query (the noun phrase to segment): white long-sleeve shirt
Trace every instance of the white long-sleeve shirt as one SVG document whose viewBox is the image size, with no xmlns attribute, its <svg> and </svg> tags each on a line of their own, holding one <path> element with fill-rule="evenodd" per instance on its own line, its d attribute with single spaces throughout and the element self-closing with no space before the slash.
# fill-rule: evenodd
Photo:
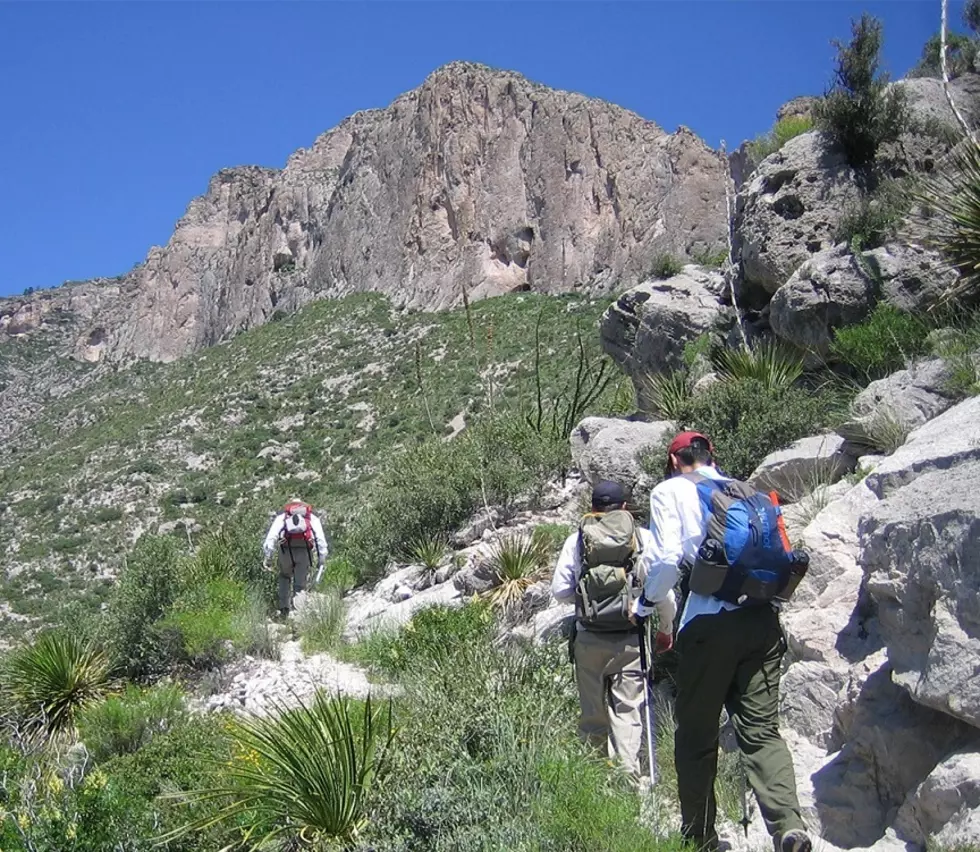
<svg viewBox="0 0 980 852">
<path fill-rule="evenodd" d="M 279 513 L 272 522 L 263 545 L 263 551 L 266 559 L 270 558 L 278 548 L 280 536 L 284 529 L 286 517 L 285 513 Z M 310 518 L 311 526 L 318 555 L 319 563 L 325 561 L 328 553 L 328 546 L 322 524 L 317 515 L 311 513 Z"/>
<path fill-rule="evenodd" d="M 706 532 L 708 519 L 705 515 L 695 483 L 686 478 L 675 476 L 658 484 L 652 491 L 650 497 L 650 529 L 653 539 L 651 559 L 651 571 L 663 572 L 671 565 L 676 579 L 678 566 L 685 560 L 693 560 Z M 681 615 L 680 630 L 696 616 L 714 614 L 724 610 L 737 609 L 737 605 L 722 601 L 714 597 L 690 592 Z M 712 479 L 723 480 L 728 479 L 710 465 L 698 468 L 698 473 Z M 649 600 L 654 587 L 645 587 L 644 595 Z"/>
<path fill-rule="evenodd" d="M 671 624 L 676 613 L 676 606 L 673 590 L 677 577 L 677 566 L 654 566 L 653 561 L 653 538 L 649 531 L 638 527 L 637 535 L 640 552 L 634 567 L 639 582 L 644 583 L 644 597 L 656 606 L 662 630 Z M 555 599 L 565 602 L 574 600 L 578 583 L 582 572 L 581 550 L 579 546 L 579 535 L 577 531 L 568 536 L 559 555 L 552 579 L 551 592 Z"/>
</svg>

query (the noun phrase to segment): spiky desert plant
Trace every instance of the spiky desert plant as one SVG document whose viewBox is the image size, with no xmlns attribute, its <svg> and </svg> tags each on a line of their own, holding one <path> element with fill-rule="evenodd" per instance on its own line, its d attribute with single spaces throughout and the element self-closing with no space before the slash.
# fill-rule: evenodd
<svg viewBox="0 0 980 852">
<path fill-rule="evenodd" d="M 235 849 L 254 850 L 274 848 L 325 848 L 328 843 L 350 843 L 366 825 L 365 800 L 385 761 L 393 736 L 391 702 L 380 708 L 368 697 L 361 705 L 345 697 L 330 697 L 320 690 L 307 703 L 295 697 L 296 707 L 276 701 L 269 716 L 252 716 L 234 720 L 229 727 L 235 757 L 223 771 L 223 786 L 174 796 L 189 803 L 210 805 L 209 813 L 160 838 L 162 843 L 222 823 L 241 833 Z"/>
<path fill-rule="evenodd" d="M 722 378 L 733 380 L 749 379 L 758 381 L 770 390 L 783 390 L 793 385 L 803 372 L 803 359 L 801 355 L 783 344 L 772 340 L 751 346 L 722 350 L 716 353 L 713 360 L 715 368 Z"/>
<path fill-rule="evenodd" d="M 16 713 L 23 718 L 34 731 L 47 738 L 74 733 L 76 717 L 79 711 L 102 698 L 109 686 L 109 662 L 104 652 L 83 642 L 73 635 L 48 631 L 27 645 L 13 652 L 5 665 L 2 678 L 3 690 Z"/>
<path fill-rule="evenodd" d="M 652 374 L 641 374 L 636 381 L 640 392 L 638 395 L 643 402 L 643 408 L 659 418 L 667 420 L 676 420 L 681 417 L 681 413 L 693 394 L 693 382 L 690 373 L 686 369 Z"/>
<path fill-rule="evenodd" d="M 924 226 L 928 241 L 959 274 L 959 278 L 941 295 L 944 302 L 955 300 L 974 303 L 980 300 L 980 148 L 971 141 L 965 141 L 951 156 L 949 167 L 935 173 L 916 194 L 919 207 L 915 217 L 917 224 Z"/>
<path fill-rule="evenodd" d="M 412 540 L 407 547 L 405 555 L 413 562 L 423 567 L 430 573 L 436 572 L 447 551 L 448 543 L 446 536 L 442 534 L 434 534 L 432 535 L 421 535 Z"/>
<path fill-rule="evenodd" d="M 498 580 L 498 585 L 486 592 L 486 599 L 495 607 L 505 610 L 509 609 L 520 601 L 528 587 L 539 579 L 549 557 L 547 546 L 543 538 L 520 533 L 500 537 L 488 556 L 488 564 Z"/>
</svg>

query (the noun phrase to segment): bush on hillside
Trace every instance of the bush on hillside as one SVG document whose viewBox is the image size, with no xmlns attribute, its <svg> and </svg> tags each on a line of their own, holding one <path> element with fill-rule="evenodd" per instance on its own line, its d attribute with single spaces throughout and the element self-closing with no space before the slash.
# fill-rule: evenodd
<svg viewBox="0 0 980 852">
<path fill-rule="evenodd" d="M 879 70 L 882 44 L 882 24 L 872 16 L 864 14 L 859 21 L 852 23 L 852 39 L 847 46 L 835 41 L 838 53 L 834 84 L 815 108 L 816 125 L 828 134 L 843 150 L 850 164 L 856 168 L 863 169 L 874 164 L 879 148 L 884 144 L 897 140 L 910 119 L 905 93 L 900 87 L 888 87 L 888 76 Z"/>
<path fill-rule="evenodd" d="M 947 32 L 947 68 L 951 79 L 973 70 L 974 64 L 980 45 L 975 37 L 954 32 Z M 923 48 L 921 56 L 917 64 L 909 73 L 909 77 L 941 77 L 940 46 L 940 37 L 938 33 L 929 38 Z"/>
<path fill-rule="evenodd" d="M 679 274 L 683 268 L 683 263 L 671 254 L 667 253 L 661 253 L 655 257 L 652 263 L 650 271 L 650 277 L 657 279 L 667 279 Z"/>
<path fill-rule="evenodd" d="M 899 225 L 910 206 L 910 199 L 906 190 L 900 185 L 894 182 L 882 183 L 870 196 L 863 197 L 846 209 L 838 223 L 835 235 L 835 242 L 845 243 L 856 252 L 873 249 L 883 245 L 896 234 Z"/>
<path fill-rule="evenodd" d="M 919 317 L 882 302 L 878 304 L 868 319 L 859 324 L 836 329 L 831 350 L 833 356 L 859 376 L 869 381 L 884 377 L 905 367 L 909 361 L 927 350 L 927 339 L 930 329 L 928 324 Z"/>
<path fill-rule="evenodd" d="M 404 553 L 413 541 L 439 534 L 450 534 L 486 502 L 490 505 L 511 506 L 519 496 L 534 500 L 548 480 L 566 467 L 569 452 L 567 443 L 538 432 L 517 420 L 495 418 L 469 428 L 450 442 L 433 439 L 391 458 L 379 476 L 364 509 L 353 521 L 345 539 L 349 555 L 366 579 L 377 575 L 391 557 Z"/>
<path fill-rule="evenodd" d="M 796 386 L 784 387 L 768 387 L 758 379 L 738 379 L 718 382 L 690 400 L 678 419 L 679 426 L 703 432 L 711 438 L 716 450 L 719 466 L 732 476 L 741 479 L 747 478 L 767 455 L 799 439 L 837 425 L 846 410 L 846 399 L 841 393 L 829 388 L 820 391 Z M 650 473 L 661 476 L 666 446 L 649 454 L 644 463 Z"/>
<path fill-rule="evenodd" d="M 769 132 L 748 143 L 748 151 L 753 162 L 759 163 L 770 155 L 781 149 L 784 144 L 793 138 L 811 130 L 815 124 L 812 116 L 788 116 L 776 122 Z"/>
</svg>

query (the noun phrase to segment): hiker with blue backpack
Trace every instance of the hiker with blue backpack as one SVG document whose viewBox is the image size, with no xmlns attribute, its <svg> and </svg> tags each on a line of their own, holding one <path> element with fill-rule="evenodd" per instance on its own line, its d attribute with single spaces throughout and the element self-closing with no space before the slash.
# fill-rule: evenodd
<svg viewBox="0 0 980 852">
<path fill-rule="evenodd" d="M 306 590 L 310 571 L 315 557 L 319 569 L 315 582 L 319 580 L 328 552 L 328 546 L 322 524 L 311 506 L 298 498 L 291 498 L 274 518 L 264 541 L 263 552 L 266 560 L 270 560 L 274 553 L 278 552 L 278 596 L 280 616 L 287 617 L 292 607 L 293 596 Z"/>
<path fill-rule="evenodd" d="M 807 569 L 807 554 L 793 550 L 785 532 L 776 494 L 765 495 L 719 471 L 714 464 L 714 449 L 708 437 L 696 432 L 682 432 L 669 444 L 664 479 L 650 495 L 650 529 L 653 539 L 651 575 L 679 568 L 685 590 L 675 645 L 677 654 L 675 758 L 683 835 L 703 851 L 716 852 L 718 845 L 714 783 L 717 770 L 720 713 L 725 706 L 733 723 L 748 782 L 754 792 L 776 852 L 810 852 L 812 844 L 801 815 L 791 755 L 778 729 L 778 708 L 781 662 L 787 647 L 777 612 L 781 602 L 789 599 Z M 655 612 L 647 588 L 634 607 L 635 616 L 642 618 Z"/>
</svg>

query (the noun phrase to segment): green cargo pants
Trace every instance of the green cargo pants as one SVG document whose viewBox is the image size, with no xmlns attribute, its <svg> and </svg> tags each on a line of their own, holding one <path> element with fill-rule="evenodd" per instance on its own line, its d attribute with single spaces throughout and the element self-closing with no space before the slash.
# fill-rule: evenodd
<svg viewBox="0 0 980 852">
<path fill-rule="evenodd" d="M 707 850 L 717 849 L 715 785 L 717 766 L 721 707 L 726 707 L 732 719 L 738 743 L 743 754 L 750 787 L 754 792 L 770 835 L 805 828 L 798 803 L 792 759 L 778 729 L 778 694 L 781 660 L 787 648 L 777 614 L 769 605 L 697 616 L 680 631 L 676 645 L 678 653 L 675 752 L 683 835 Z"/>
</svg>

